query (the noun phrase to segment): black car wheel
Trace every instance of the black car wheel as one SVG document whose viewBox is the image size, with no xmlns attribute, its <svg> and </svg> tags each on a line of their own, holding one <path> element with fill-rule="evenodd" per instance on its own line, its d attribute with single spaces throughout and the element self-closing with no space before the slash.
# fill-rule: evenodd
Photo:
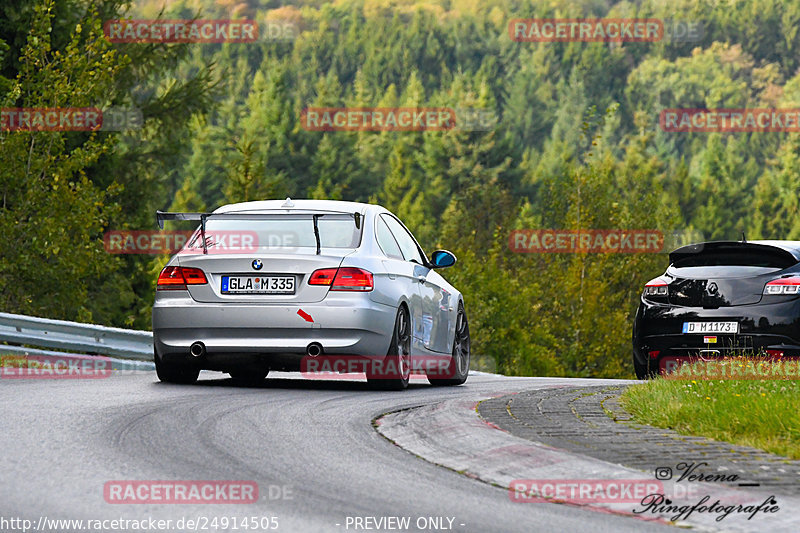
<svg viewBox="0 0 800 533">
<path fill-rule="evenodd" d="M 637 379 L 642 380 L 655 378 L 657 374 L 657 369 L 652 368 L 648 368 L 647 362 L 644 365 L 639 363 L 635 354 L 633 358 L 633 363 L 635 372 Z"/>
</svg>

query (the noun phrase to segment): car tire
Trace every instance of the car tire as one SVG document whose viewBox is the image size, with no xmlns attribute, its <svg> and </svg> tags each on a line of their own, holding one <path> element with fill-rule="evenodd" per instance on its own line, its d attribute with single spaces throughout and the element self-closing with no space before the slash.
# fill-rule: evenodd
<svg viewBox="0 0 800 533">
<path fill-rule="evenodd" d="M 188 363 L 166 362 L 162 360 L 154 352 L 154 360 L 157 376 L 161 382 L 180 384 L 192 384 L 196 382 L 198 378 L 200 370 L 198 366 Z"/>
<path fill-rule="evenodd" d="M 470 359 L 470 341 L 468 321 L 463 305 L 459 303 L 453 346 L 452 354 L 449 366 L 445 371 L 447 376 L 454 376 L 451 378 L 433 378 L 428 375 L 428 380 L 431 385 L 440 386 L 454 386 L 463 384 L 467 379 L 469 371 Z"/>
<path fill-rule="evenodd" d="M 657 376 L 657 371 L 649 368 L 647 364 L 640 364 L 634 353 L 633 359 L 633 363 L 635 372 L 637 379 L 642 380 L 651 379 Z"/>
<path fill-rule="evenodd" d="M 238 384 L 252 386 L 261 384 L 269 373 L 269 369 L 239 369 L 228 372 L 234 382 Z"/>
<path fill-rule="evenodd" d="M 405 305 L 401 305 L 398 309 L 390 345 L 384 364 L 384 371 L 379 375 L 373 375 L 367 372 L 367 380 L 374 387 L 383 390 L 403 390 L 407 388 L 410 379 L 411 361 L 411 325 L 409 311 Z"/>
</svg>

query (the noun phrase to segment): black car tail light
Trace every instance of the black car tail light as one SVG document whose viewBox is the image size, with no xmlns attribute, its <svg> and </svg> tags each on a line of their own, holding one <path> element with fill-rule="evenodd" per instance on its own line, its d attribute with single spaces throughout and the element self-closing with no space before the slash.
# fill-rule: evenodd
<svg viewBox="0 0 800 533">
<path fill-rule="evenodd" d="M 786 277 L 773 280 L 767 283 L 764 288 L 763 294 L 768 295 L 796 295 L 800 293 L 800 276 L 793 276 L 789 277 Z"/>
<path fill-rule="evenodd" d="M 668 297 L 668 282 L 664 278 L 658 277 L 648 282 L 645 286 L 642 296 L 646 299 L 661 302 L 666 302 Z"/>
</svg>

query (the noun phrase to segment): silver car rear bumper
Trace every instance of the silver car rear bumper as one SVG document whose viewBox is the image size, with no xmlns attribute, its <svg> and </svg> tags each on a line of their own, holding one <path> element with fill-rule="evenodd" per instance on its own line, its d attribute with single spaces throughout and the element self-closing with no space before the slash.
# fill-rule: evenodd
<svg viewBox="0 0 800 533">
<path fill-rule="evenodd" d="M 321 344 L 325 354 L 381 355 L 386 353 L 390 343 L 397 309 L 371 300 L 369 294 L 347 293 L 340 295 L 329 294 L 324 301 L 308 304 L 257 304 L 201 303 L 193 300 L 186 291 L 158 291 L 152 312 L 154 345 L 159 356 L 174 354 L 188 355 L 190 346 L 198 341 L 203 343 L 209 356 L 216 354 L 305 354 L 307 346 L 313 342 Z"/>
</svg>

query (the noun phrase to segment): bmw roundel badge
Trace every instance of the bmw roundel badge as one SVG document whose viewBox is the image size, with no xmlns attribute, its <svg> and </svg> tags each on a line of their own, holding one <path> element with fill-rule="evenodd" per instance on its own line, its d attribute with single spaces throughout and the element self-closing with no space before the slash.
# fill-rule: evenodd
<svg viewBox="0 0 800 533">
<path fill-rule="evenodd" d="M 263 265 L 261 260 L 260 259 L 256 259 L 252 261 L 251 265 L 254 270 L 259 270 L 261 269 Z"/>
</svg>

